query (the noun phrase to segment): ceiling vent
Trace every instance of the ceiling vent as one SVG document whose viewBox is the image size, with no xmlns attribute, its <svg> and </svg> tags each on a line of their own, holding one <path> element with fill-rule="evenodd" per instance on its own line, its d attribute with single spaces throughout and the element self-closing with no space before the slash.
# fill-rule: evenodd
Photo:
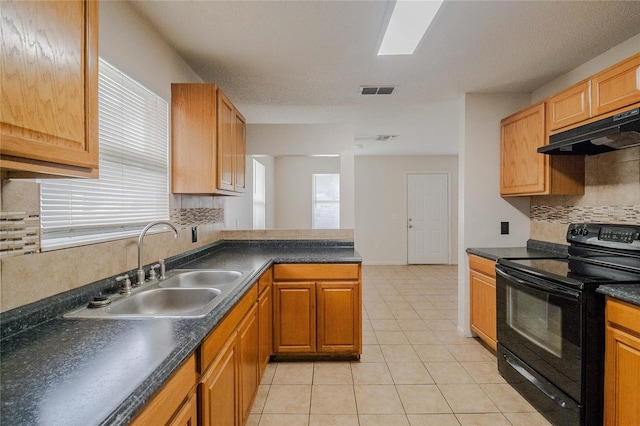
<svg viewBox="0 0 640 426">
<path fill-rule="evenodd" d="M 399 136 L 397 135 L 377 135 L 375 139 L 376 141 L 387 142 L 394 140 Z"/>
<path fill-rule="evenodd" d="M 393 93 L 395 86 L 361 86 L 360 91 L 361 95 L 389 95 Z"/>
</svg>

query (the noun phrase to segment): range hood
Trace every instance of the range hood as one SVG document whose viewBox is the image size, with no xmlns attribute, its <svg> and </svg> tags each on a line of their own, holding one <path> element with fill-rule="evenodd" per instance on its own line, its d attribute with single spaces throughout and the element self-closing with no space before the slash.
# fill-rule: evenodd
<svg viewBox="0 0 640 426">
<path fill-rule="evenodd" d="M 594 155 L 611 151 L 640 145 L 640 107 L 636 107 L 627 111 L 572 129 L 549 136 L 549 144 L 537 149 L 539 153 L 554 155 Z"/>
</svg>

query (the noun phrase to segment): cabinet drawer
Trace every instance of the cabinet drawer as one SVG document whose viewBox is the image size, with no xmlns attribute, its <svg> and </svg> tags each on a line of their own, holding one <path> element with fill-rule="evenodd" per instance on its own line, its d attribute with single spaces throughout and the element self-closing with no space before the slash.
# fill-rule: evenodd
<svg viewBox="0 0 640 426">
<path fill-rule="evenodd" d="M 640 307 L 632 305 L 628 303 L 608 298 L 606 306 L 606 316 L 608 324 L 615 324 L 630 331 L 635 335 L 640 336 Z"/>
<path fill-rule="evenodd" d="M 355 280 L 359 279 L 359 264 L 278 264 L 274 265 L 273 274 L 274 281 L 291 280 L 314 280 L 351 279 Z"/>
<path fill-rule="evenodd" d="M 495 266 L 496 262 L 494 260 L 488 259 L 474 255 L 469 254 L 469 269 L 481 273 L 490 277 L 496 277 L 495 270 Z"/>
<path fill-rule="evenodd" d="M 132 423 L 133 426 L 139 426 L 165 424 L 174 416 L 185 400 L 189 395 L 191 389 L 196 385 L 197 381 L 196 364 L 195 355 L 191 355 L 185 362 L 161 389 L 146 406 L 140 414 L 136 417 Z"/>
<path fill-rule="evenodd" d="M 213 361 L 222 346 L 236 328 L 241 320 L 256 301 L 258 296 L 257 289 L 257 285 L 254 285 L 237 304 L 214 330 L 205 340 L 200 347 L 200 372 L 204 372 L 209 364 Z"/>
</svg>

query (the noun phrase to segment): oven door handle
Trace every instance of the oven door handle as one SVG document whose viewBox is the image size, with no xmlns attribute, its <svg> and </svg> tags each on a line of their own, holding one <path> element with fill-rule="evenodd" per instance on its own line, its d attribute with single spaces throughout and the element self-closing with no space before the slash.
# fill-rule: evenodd
<svg viewBox="0 0 640 426">
<path fill-rule="evenodd" d="M 558 395 L 542 382 L 529 372 L 513 358 L 506 354 L 502 354 L 507 363 L 532 384 L 559 406 L 565 409 L 572 409 L 578 407 L 578 405 L 570 399 L 566 397 Z"/>
<path fill-rule="evenodd" d="M 495 271 L 499 275 L 506 280 L 520 285 L 524 287 L 534 288 L 544 292 L 565 297 L 566 298 L 579 299 L 580 295 L 580 292 L 575 290 L 567 289 L 557 285 L 531 281 L 525 281 L 509 274 L 503 270 L 498 266 L 496 266 Z"/>
</svg>

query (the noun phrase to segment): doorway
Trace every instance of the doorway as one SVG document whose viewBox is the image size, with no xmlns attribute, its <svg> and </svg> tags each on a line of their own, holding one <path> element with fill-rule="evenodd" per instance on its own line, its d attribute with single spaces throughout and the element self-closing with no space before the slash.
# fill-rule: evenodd
<svg viewBox="0 0 640 426">
<path fill-rule="evenodd" d="M 449 178 L 448 173 L 409 173 L 407 177 L 407 218 L 408 264 L 449 264 Z"/>
</svg>

